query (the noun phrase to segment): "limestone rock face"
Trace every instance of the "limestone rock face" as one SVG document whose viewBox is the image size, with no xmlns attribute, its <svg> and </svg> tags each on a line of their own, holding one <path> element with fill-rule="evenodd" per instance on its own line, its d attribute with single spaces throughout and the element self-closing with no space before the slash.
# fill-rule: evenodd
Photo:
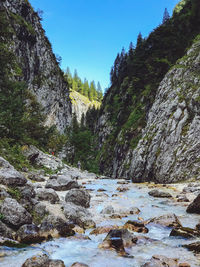
<svg viewBox="0 0 200 267">
<path fill-rule="evenodd" d="M 200 96 L 200 79 L 198 74 L 200 62 L 200 47 L 199 49 L 200 40 L 197 40 L 192 46 L 183 59 L 179 60 L 179 65 L 169 71 L 161 83 L 158 89 L 156 98 L 148 116 L 147 126 L 144 130 L 142 138 L 137 147 L 132 154 L 132 159 L 128 175 L 133 177 L 133 181 L 151 180 L 155 180 L 161 183 L 168 183 L 193 178 L 200 179 L 200 163 L 199 165 L 200 155 L 200 104 L 199 100 Z"/>
<path fill-rule="evenodd" d="M 69 92 L 66 84 L 63 78 L 63 75 L 58 63 L 55 55 L 53 54 L 51 45 L 45 34 L 40 22 L 40 19 L 38 15 L 31 6 L 27 0 L 18 0 L 14 1 L 10 0 L 6 0 L 0 2 L 0 8 L 7 12 L 9 23 L 13 29 L 13 38 L 12 51 L 14 51 L 22 68 L 23 74 L 22 80 L 26 82 L 29 90 L 35 95 L 38 101 L 44 108 L 44 112 L 47 116 L 46 125 L 49 126 L 55 124 L 60 132 L 63 132 L 66 127 L 71 121 L 71 102 L 69 98 Z"/>
<path fill-rule="evenodd" d="M 200 57 L 200 41 L 198 37 L 184 57 L 180 59 L 174 66 L 165 76 L 158 88 L 153 105 L 147 113 L 145 129 L 139 129 L 141 132 L 140 140 L 135 149 L 131 148 L 130 140 L 121 138 L 120 132 L 115 138 L 117 143 L 108 144 L 107 148 L 103 147 L 104 151 L 103 155 L 100 159 L 100 169 L 104 174 L 114 178 L 126 178 L 131 179 L 135 182 L 151 181 L 155 181 L 159 183 L 171 183 L 183 180 L 192 179 L 200 179 L 200 105 L 200 79 L 199 75 Z M 102 112 L 97 125 L 99 140 L 99 149 L 105 143 L 113 132 L 111 121 L 109 117 L 109 112 L 105 108 Z M 106 158 L 106 149 L 108 150 L 109 158 Z"/>
</svg>

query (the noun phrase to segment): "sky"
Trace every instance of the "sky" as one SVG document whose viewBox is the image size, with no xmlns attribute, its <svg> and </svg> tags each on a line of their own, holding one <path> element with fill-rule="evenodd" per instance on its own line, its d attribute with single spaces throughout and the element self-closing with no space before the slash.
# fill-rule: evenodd
<svg viewBox="0 0 200 267">
<path fill-rule="evenodd" d="M 68 66 L 73 73 L 75 68 L 82 79 L 86 78 L 89 82 L 93 80 L 101 83 L 102 89 L 109 87 L 110 83 L 110 71 L 118 52 L 121 52 L 123 46 L 127 51 L 130 43 L 136 44 L 138 33 L 141 32 L 143 37 L 147 37 L 149 33 L 159 25 L 162 21 L 164 10 L 166 7 L 171 15 L 174 7 L 180 0 L 29 0 L 36 11 L 39 9 L 44 12 L 42 24 L 52 45 L 54 53 L 62 57 L 61 68 L 65 71 Z"/>
</svg>

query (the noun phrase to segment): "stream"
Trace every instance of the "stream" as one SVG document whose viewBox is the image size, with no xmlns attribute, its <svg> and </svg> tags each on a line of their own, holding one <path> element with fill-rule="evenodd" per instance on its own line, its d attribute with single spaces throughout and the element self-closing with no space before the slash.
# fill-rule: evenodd
<svg viewBox="0 0 200 267">
<path fill-rule="evenodd" d="M 198 239 L 186 239 L 174 237 L 169 237 L 171 228 L 164 227 L 154 224 L 148 224 L 149 233 L 144 234 L 134 233 L 134 235 L 143 235 L 152 239 L 156 239 L 155 241 L 137 244 L 126 251 L 131 255 L 135 257 L 131 258 L 121 257 L 113 250 L 105 250 L 98 248 L 107 234 L 91 235 L 92 228 L 85 231 L 85 235 L 89 236 L 91 240 L 83 240 L 70 237 L 57 239 L 21 249 L 7 248 L 1 248 L 0 257 L 0 267 L 19 267 L 24 263 L 26 259 L 41 252 L 45 252 L 54 259 L 60 259 L 64 261 L 66 267 L 70 267 L 75 262 L 82 262 L 92 267 L 139 267 L 150 259 L 154 255 L 162 255 L 173 258 L 178 258 L 182 262 L 190 263 L 191 267 L 200 266 L 200 259 L 191 252 L 186 249 L 181 247 L 182 244 L 190 243 Z M 89 209 L 97 226 L 119 225 L 123 225 L 129 220 L 136 220 L 140 217 L 145 220 L 165 214 L 173 213 L 177 215 L 183 226 L 194 228 L 196 224 L 200 222 L 200 215 L 189 214 L 185 212 L 186 206 L 182 203 L 178 203 L 173 199 L 159 198 L 155 198 L 148 195 L 150 189 L 148 184 L 134 184 L 130 182 L 126 184 L 118 184 L 125 180 L 93 179 L 79 180 L 79 183 L 84 185 L 90 192 L 91 196 L 91 204 Z M 113 219 L 108 215 L 101 214 L 102 210 L 111 204 L 117 214 L 124 213 L 134 207 L 140 208 L 140 214 L 131 215 L 118 219 Z M 178 193 L 175 188 L 162 187 L 162 191 L 170 192 L 175 197 Z M 128 187 L 127 192 L 118 192 L 117 187 Z M 64 195 L 64 192 L 59 192 L 61 199 Z"/>
</svg>

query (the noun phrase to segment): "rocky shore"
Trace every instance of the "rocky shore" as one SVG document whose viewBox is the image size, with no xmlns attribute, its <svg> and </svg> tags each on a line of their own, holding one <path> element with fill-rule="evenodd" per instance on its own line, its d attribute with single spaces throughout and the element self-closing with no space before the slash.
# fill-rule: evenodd
<svg viewBox="0 0 200 267">
<path fill-rule="evenodd" d="M 141 246 L 156 246 L 160 241 L 151 230 L 155 228 L 167 232 L 167 237 L 172 243 L 176 240 L 176 245 L 185 251 L 193 251 L 197 256 L 192 256 L 192 261 L 184 261 L 176 254 L 172 257 L 154 254 L 142 260 L 143 264 L 135 265 L 144 267 L 157 266 L 181 267 L 198 266 L 195 262 L 200 251 L 200 221 L 198 221 L 198 215 L 194 215 L 193 227 L 186 225 L 188 220 L 192 218 L 190 214 L 200 214 L 200 183 L 181 183 L 173 185 L 163 185 L 151 183 L 135 184 L 123 179 L 113 180 L 67 166 L 60 159 L 42 152 L 33 146 L 24 148 L 24 154 L 33 166 L 33 171 L 24 170 L 21 174 L 4 159 L 0 157 L 0 237 L 0 241 L 2 254 L 0 264 L 10 256 L 6 254 L 6 247 L 19 248 L 41 244 L 60 238 L 79 241 L 98 239 L 98 246 L 97 251 L 112 251 L 119 258 L 135 261 L 134 250 L 141 249 Z M 26 259 L 22 265 L 14 265 L 23 267 L 38 266 L 101 266 L 88 264 L 75 261 L 72 265 L 65 265 L 64 259 L 52 259 L 50 253 L 42 252 Z M 145 196 L 150 199 L 152 212 L 146 207 L 144 196 L 134 197 L 134 192 L 141 192 L 142 189 Z M 160 212 L 162 205 L 172 206 L 170 211 L 163 214 L 155 213 L 156 209 Z M 175 211 L 180 207 L 188 212 L 184 217 L 178 216 Z"/>
</svg>

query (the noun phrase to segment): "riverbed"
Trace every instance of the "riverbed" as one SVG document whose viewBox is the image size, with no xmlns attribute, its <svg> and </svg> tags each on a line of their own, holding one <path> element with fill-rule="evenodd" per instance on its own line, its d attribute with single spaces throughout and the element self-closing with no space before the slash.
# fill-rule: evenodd
<svg viewBox="0 0 200 267">
<path fill-rule="evenodd" d="M 127 253 L 132 257 L 121 257 L 113 250 L 103 250 L 98 247 L 102 242 L 107 234 L 91 235 L 92 228 L 85 231 L 84 236 L 88 236 L 90 239 L 72 237 L 57 239 L 21 249 L 5 248 L 1 248 L 0 263 L 0 267 L 20 267 L 28 257 L 42 253 L 46 253 L 54 259 L 60 259 L 64 261 L 66 267 L 70 267 L 75 262 L 82 262 L 92 267 L 139 267 L 150 259 L 154 255 L 162 255 L 173 258 L 178 258 L 180 262 L 185 262 L 190 263 L 191 267 L 200 266 L 200 257 L 194 255 L 193 253 L 182 247 L 182 245 L 198 240 L 196 239 L 186 239 L 174 237 L 168 237 L 172 229 L 156 224 L 148 224 L 149 233 L 143 234 L 134 233 L 135 236 L 142 235 L 149 237 L 152 241 L 141 243 L 136 245 L 131 248 L 127 249 Z M 148 193 L 154 186 L 158 188 L 158 185 L 148 184 L 136 184 L 120 179 L 90 179 L 92 178 L 78 181 L 91 193 L 91 204 L 89 209 L 97 226 L 104 226 L 115 225 L 122 226 L 129 220 L 146 220 L 166 214 L 173 213 L 177 215 L 182 225 L 188 227 L 194 228 L 196 224 L 200 222 L 200 215 L 189 214 L 185 211 L 188 203 L 179 203 L 175 200 L 175 196 L 181 191 L 184 185 L 179 184 L 161 187 L 162 191 L 169 192 L 174 197 L 170 199 L 150 197 Z M 118 218 L 111 218 L 111 214 L 102 214 L 101 212 L 106 206 L 112 206 Z M 132 208 L 139 208 L 140 214 L 130 214 L 128 211 Z M 59 192 L 61 200 L 64 196 L 63 192 Z M 120 188 L 125 188 L 124 192 L 120 192 Z M 127 217 L 120 217 L 120 214 Z"/>
</svg>

